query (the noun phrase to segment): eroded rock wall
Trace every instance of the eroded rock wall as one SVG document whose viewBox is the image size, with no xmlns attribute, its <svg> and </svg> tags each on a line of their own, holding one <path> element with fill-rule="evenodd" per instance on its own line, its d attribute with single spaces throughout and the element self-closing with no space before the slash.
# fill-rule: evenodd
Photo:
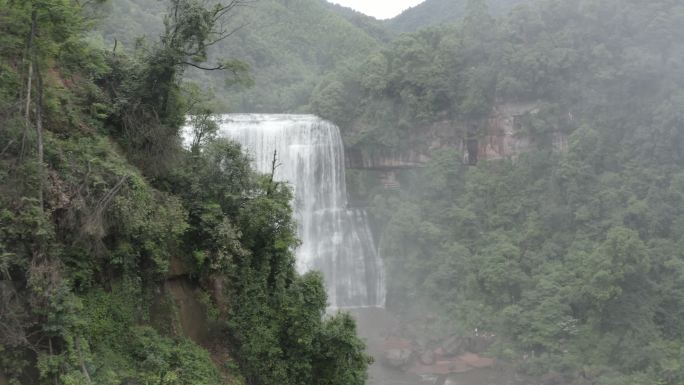
<svg viewBox="0 0 684 385">
<path fill-rule="evenodd" d="M 514 159 L 521 154 L 541 146 L 543 141 L 524 132 L 521 126 L 521 119 L 526 116 L 538 114 L 541 104 L 537 102 L 525 102 L 523 103 L 502 103 L 496 106 L 488 118 L 480 121 L 444 120 L 413 130 L 412 142 L 423 143 L 421 147 L 403 150 L 375 148 L 369 149 L 347 148 L 346 155 L 347 168 L 389 171 L 400 169 L 419 167 L 428 162 L 433 151 L 443 149 L 457 149 L 463 154 L 465 163 L 474 165 L 481 161 L 487 161 L 505 159 Z M 567 147 L 567 136 L 556 127 L 550 127 L 551 135 L 550 145 L 554 151 L 565 151 Z"/>
</svg>

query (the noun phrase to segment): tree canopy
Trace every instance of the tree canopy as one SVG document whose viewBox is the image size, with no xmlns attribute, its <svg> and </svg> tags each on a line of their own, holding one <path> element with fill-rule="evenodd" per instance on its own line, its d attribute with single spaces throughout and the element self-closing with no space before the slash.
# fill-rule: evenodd
<svg viewBox="0 0 684 385">
<path fill-rule="evenodd" d="M 451 332 L 464 333 L 476 329 L 498 336 L 490 353 L 516 363 L 520 371 L 573 384 L 656 383 L 677 385 L 683 381 L 681 302 L 682 274 L 682 179 L 684 126 L 680 114 L 684 74 L 683 39 L 684 7 L 669 1 L 549 1 L 516 8 L 510 15 L 495 20 L 480 12 L 471 12 L 461 24 L 406 35 L 357 66 L 332 74 L 318 86 L 311 103 L 315 111 L 341 124 L 350 145 L 377 149 L 422 149 L 432 159 L 420 169 L 395 171 L 401 188 L 393 190 L 359 177 L 356 182 L 382 227 L 382 246 L 388 268 L 388 308 L 400 311 L 424 311 L 422 304 L 441 315 L 442 324 Z M 540 108 L 516 118 L 515 138 L 533 138 L 532 149 L 507 159 L 465 165 L 458 147 L 430 152 L 430 126 L 437 121 L 472 122 L 482 128 L 496 106 L 512 102 L 534 102 Z M 567 149 L 553 150 L 551 136 L 567 136 Z"/>
</svg>

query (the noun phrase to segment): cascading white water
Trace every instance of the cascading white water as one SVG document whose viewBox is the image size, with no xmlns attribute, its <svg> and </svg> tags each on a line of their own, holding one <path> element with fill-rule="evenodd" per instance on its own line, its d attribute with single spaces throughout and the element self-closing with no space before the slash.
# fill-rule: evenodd
<svg viewBox="0 0 684 385">
<path fill-rule="evenodd" d="M 253 160 L 254 167 L 261 172 L 270 174 L 275 151 L 278 165 L 274 176 L 275 180 L 289 182 L 293 187 L 295 199 L 293 205 L 298 226 L 298 234 L 302 243 L 296 251 L 298 272 L 303 273 L 310 270 L 320 270 L 325 277 L 330 308 L 383 307 L 385 298 L 384 269 L 375 247 L 367 216 L 364 210 L 347 208 L 344 151 L 339 129 L 331 123 L 311 115 L 285 115 L 231 114 L 222 116 L 219 135 L 240 143 Z"/>
</svg>

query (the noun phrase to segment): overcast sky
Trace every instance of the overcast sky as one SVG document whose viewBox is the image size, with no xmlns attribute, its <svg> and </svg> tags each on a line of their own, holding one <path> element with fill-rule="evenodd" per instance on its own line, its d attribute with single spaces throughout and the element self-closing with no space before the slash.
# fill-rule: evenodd
<svg viewBox="0 0 684 385">
<path fill-rule="evenodd" d="M 399 14 L 405 9 L 423 2 L 425 0 L 329 0 L 330 2 L 349 7 L 368 15 L 373 16 L 379 19 L 384 19 L 391 18 Z"/>
</svg>

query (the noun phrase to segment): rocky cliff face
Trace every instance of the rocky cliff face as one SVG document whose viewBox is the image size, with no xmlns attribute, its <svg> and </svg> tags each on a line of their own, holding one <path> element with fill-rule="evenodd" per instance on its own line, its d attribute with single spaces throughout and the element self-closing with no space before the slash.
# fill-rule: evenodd
<svg viewBox="0 0 684 385">
<path fill-rule="evenodd" d="M 346 167 L 352 169 L 363 169 L 384 171 L 419 167 L 431 159 L 427 155 L 419 151 L 409 150 L 405 151 L 389 149 L 377 149 L 370 151 L 364 149 L 352 148 L 347 148 L 345 157 L 346 161 Z"/>
<path fill-rule="evenodd" d="M 457 149 L 463 154 L 465 163 L 474 165 L 481 161 L 487 161 L 505 159 L 514 159 L 521 154 L 546 144 L 547 140 L 531 137 L 523 132 L 521 125 L 521 118 L 539 113 L 539 103 L 528 102 L 526 103 L 503 103 L 496 106 L 488 118 L 481 121 L 465 121 L 443 120 L 419 129 L 413 130 L 416 142 L 427 143 L 422 149 L 400 150 L 375 148 L 371 150 L 355 148 L 348 148 L 346 152 L 347 167 L 353 169 L 379 170 L 385 172 L 401 169 L 419 167 L 430 160 L 430 155 L 433 151 L 443 149 Z M 551 127 L 551 136 L 550 145 L 554 151 L 565 151 L 567 147 L 567 136 L 555 127 Z"/>
<path fill-rule="evenodd" d="M 475 157 L 475 163 L 480 160 L 495 160 L 513 158 L 540 145 L 540 139 L 525 134 L 521 129 L 520 119 L 526 115 L 536 115 L 539 111 L 538 103 L 507 103 L 496 106 L 485 124 L 483 137 L 476 137 L 477 143 L 477 154 L 472 154 L 468 151 L 462 152 L 470 158 Z M 554 151 L 565 151 L 567 147 L 567 136 L 554 127 L 552 131 L 551 146 Z M 463 142 L 467 146 L 467 140 Z"/>
</svg>

